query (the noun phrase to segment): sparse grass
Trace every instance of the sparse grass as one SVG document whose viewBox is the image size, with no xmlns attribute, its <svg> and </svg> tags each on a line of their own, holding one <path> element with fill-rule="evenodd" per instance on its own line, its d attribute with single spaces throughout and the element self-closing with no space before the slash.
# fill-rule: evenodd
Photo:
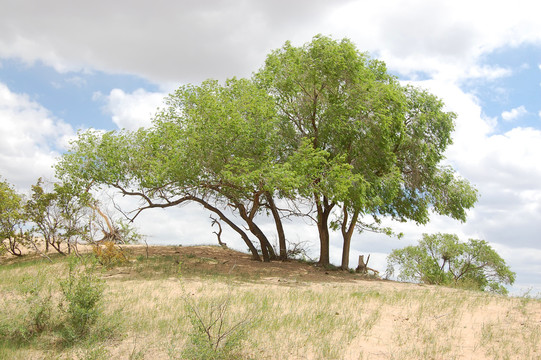
<svg viewBox="0 0 541 360">
<path fill-rule="evenodd" d="M 53 304 L 62 297 L 59 281 L 66 278 L 66 258 L 55 256 L 53 264 L 42 260 L 20 261 L 0 266 L 0 359 L 172 359 L 181 357 L 189 346 L 193 332 L 193 312 L 186 302 L 203 311 L 210 311 L 227 300 L 225 328 L 249 319 L 235 351 L 235 358 L 244 359 L 528 359 L 541 358 L 541 300 L 529 297 L 513 298 L 455 289 L 380 281 L 318 282 L 277 281 L 252 273 L 244 274 L 233 271 L 219 272 L 214 267 L 215 258 L 195 255 L 133 256 L 132 262 L 100 273 L 106 285 L 103 295 L 102 312 L 87 340 L 75 343 L 72 347 L 61 347 L 61 336 L 55 329 L 62 315 L 57 307 L 52 309 L 48 327 L 30 337 L 13 339 L 9 334 L 17 322 L 22 327 L 21 319 L 39 320 L 41 303 L 30 296 L 33 284 L 27 279 L 38 279 L 38 274 L 45 274 L 40 294 L 46 299 L 49 291 Z M 182 280 L 178 276 L 179 264 L 182 264 Z"/>
</svg>

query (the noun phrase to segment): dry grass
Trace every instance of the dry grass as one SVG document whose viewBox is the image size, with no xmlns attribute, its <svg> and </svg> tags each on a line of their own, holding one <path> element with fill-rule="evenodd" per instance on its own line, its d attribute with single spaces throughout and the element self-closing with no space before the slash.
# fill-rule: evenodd
<svg viewBox="0 0 541 360">
<path fill-rule="evenodd" d="M 244 255 L 238 255 L 216 248 L 203 247 L 198 248 L 164 248 L 160 258 L 160 248 L 153 248 L 149 258 L 140 255 L 128 266 L 107 271 L 103 275 L 107 285 L 104 302 L 104 317 L 119 325 L 115 336 L 66 348 L 56 346 L 54 335 L 45 335 L 26 343 L 15 346 L 0 342 L 0 358 L 31 359 L 168 359 L 179 358 L 192 328 L 185 304 L 189 301 L 200 309 L 209 309 L 211 305 L 229 299 L 231 304 L 226 315 L 226 322 L 232 324 L 250 318 L 241 349 L 244 359 L 541 359 L 541 300 L 505 297 L 456 289 L 381 281 L 368 281 L 347 273 L 325 271 L 306 264 L 288 263 L 261 264 L 245 262 Z M 46 271 L 52 279 L 63 271 L 63 260 L 58 258 L 54 264 L 41 262 L 25 265 L 0 265 L 0 318 L 24 310 L 13 305 L 13 301 L 21 301 L 19 285 L 22 279 Z M 178 263 L 182 264 L 182 276 L 177 275 Z"/>
</svg>

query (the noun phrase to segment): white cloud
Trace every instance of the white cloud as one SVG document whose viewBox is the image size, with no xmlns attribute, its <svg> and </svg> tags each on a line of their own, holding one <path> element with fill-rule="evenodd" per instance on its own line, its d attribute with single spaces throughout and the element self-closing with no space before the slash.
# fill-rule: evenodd
<svg viewBox="0 0 541 360">
<path fill-rule="evenodd" d="M 124 128 L 130 130 L 134 130 L 140 127 L 146 127 L 151 124 L 151 120 L 159 107 L 163 104 L 163 100 L 166 95 L 165 93 L 152 92 L 148 92 L 142 89 L 138 89 L 132 93 L 126 93 L 120 89 L 114 89 L 106 96 L 98 93 L 94 95 L 94 100 L 104 100 L 106 104 L 104 110 L 112 115 L 112 121 L 120 128 Z"/>
<path fill-rule="evenodd" d="M 59 155 L 58 151 L 65 149 L 69 138 L 74 135 L 72 127 L 61 120 L 53 117 L 50 112 L 39 104 L 30 100 L 27 95 L 14 93 L 5 85 L 0 82 L 0 116 L 2 129 L 0 137 L 0 174 L 10 182 L 21 187 L 27 187 L 36 181 L 38 177 L 53 177 L 52 166 Z"/>
<path fill-rule="evenodd" d="M 301 0 L 293 2 L 282 0 L 268 2 L 224 1 L 150 3 L 121 0 L 113 2 L 99 0 L 92 3 L 76 4 L 70 1 L 62 0 L 55 3 L 55 12 L 41 2 L 32 2 L 31 6 L 26 1 L 4 4 L 0 18 L 0 56 L 20 58 L 28 62 L 40 60 L 60 71 L 64 71 L 89 67 L 105 71 L 136 73 L 159 82 L 198 82 L 206 78 L 221 78 L 248 75 L 262 63 L 263 57 L 269 49 L 279 46 L 293 34 L 297 37 L 309 38 L 318 32 L 318 26 L 327 13 L 328 9 L 344 1 L 330 3 L 322 0 Z M 95 25 L 98 17 L 100 25 Z"/>
<path fill-rule="evenodd" d="M 248 75 L 262 65 L 264 57 L 269 51 L 290 40 L 297 44 L 305 42 L 318 33 L 351 38 L 361 49 L 377 53 L 394 69 L 407 73 L 422 71 L 455 79 L 467 76 L 502 76 L 502 69 L 463 70 L 474 66 L 479 56 L 504 45 L 513 45 L 541 39 L 541 27 L 535 2 L 524 0 L 512 2 L 482 0 L 473 2 L 464 0 L 450 2 L 418 0 L 383 0 L 375 2 L 345 0 L 331 2 L 320 0 L 237 2 L 208 1 L 202 2 L 173 2 L 163 6 L 153 3 L 122 0 L 111 2 L 102 0 L 83 4 L 63 0 L 56 3 L 53 13 L 45 2 L 18 1 L 5 4 L 0 17 L 0 57 L 17 57 L 29 62 L 40 60 L 60 71 L 89 68 L 113 72 L 134 73 L 159 82 L 198 82 L 206 78 L 220 78 Z M 101 25 L 94 25 L 98 15 Z"/>
<path fill-rule="evenodd" d="M 508 121 L 512 121 L 517 119 L 527 114 L 528 112 L 524 106 L 519 106 L 519 107 L 511 109 L 510 111 L 506 111 L 502 112 L 501 116 L 503 120 Z"/>
<path fill-rule="evenodd" d="M 382 0 L 368 5 L 362 1 L 352 1 L 341 7 L 337 7 L 330 15 L 334 33 L 350 37 L 363 49 L 379 54 L 391 68 L 405 74 L 422 72 L 432 77 L 454 81 L 474 76 L 483 76 L 483 72 L 490 77 L 506 75 L 500 70 L 493 72 L 486 68 L 471 72 L 481 56 L 503 46 L 514 46 L 527 42 L 537 42 L 541 37 L 541 25 L 537 20 L 538 5 L 528 0 L 520 0 L 515 3 L 483 0 L 477 1 L 458 0 L 453 2 L 416 0 Z"/>
<path fill-rule="evenodd" d="M 503 68 L 496 66 L 480 66 L 474 65 L 468 69 L 466 73 L 465 78 L 472 79 L 476 79 L 481 78 L 479 79 L 493 80 L 509 76 L 513 73 L 510 69 Z"/>
<path fill-rule="evenodd" d="M 457 169 L 460 174 L 472 182 L 481 191 L 479 202 L 472 213 L 472 221 L 468 223 L 471 228 L 492 235 L 488 240 L 503 243 L 516 242 L 538 247 L 534 242 L 535 236 L 519 236 L 538 224 L 541 228 L 541 210 L 537 200 L 541 194 L 539 187 L 541 180 L 541 164 L 538 160 L 538 156 L 541 152 L 541 131 L 533 128 L 515 128 L 503 134 L 493 133 L 494 121 L 483 117 L 481 108 L 475 98 L 451 84 L 434 81 L 427 81 L 419 84 L 426 87 L 432 92 L 444 99 L 448 109 L 457 113 L 456 128 L 453 138 L 454 142 L 447 152 L 447 161 Z M 520 113 L 526 110 L 515 110 Z M 517 236 L 512 236 L 513 231 Z"/>
</svg>

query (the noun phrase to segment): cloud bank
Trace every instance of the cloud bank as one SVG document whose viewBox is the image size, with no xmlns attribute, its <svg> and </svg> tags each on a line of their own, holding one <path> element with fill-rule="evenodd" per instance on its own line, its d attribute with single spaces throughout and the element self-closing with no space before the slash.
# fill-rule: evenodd
<svg viewBox="0 0 541 360">
<path fill-rule="evenodd" d="M 38 177 L 52 178 L 53 174 L 52 166 L 60 155 L 60 152 L 66 149 L 70 138 L 74 137 L 74 132 L 71 126 L 60 119 L 55 118 L 50 112 L 39 104 L 30 100 L 27 95 L 14 93 L 4 84 L 0 83 L 0 116 L 2 129 L 0 133 L 0 174 L 10 182 L 23 189 L 27 188 L 36 181 Z"/>
</svg>

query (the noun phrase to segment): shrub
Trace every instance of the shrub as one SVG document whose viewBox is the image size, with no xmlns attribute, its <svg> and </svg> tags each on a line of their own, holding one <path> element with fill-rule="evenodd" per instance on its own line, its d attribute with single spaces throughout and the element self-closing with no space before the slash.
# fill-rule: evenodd
<svg viewBox="0 0 541 360">
<path fill-rule="evenodd" d="M 506 295 L 507 291 L 503 284 L 513 284 L 515 279 L 515 273 L 511 271 L 505 262 L 487 242 L 483 240 L 469 239 L 467 243 L 460 242 L 456 235 L 439 233 L 432 235 L 424 234 L 417 246 L 409 246 L 403 249 L 394 249 L 388 257 L 387 276 L 393 275 L 396 265 L 399 270 L 398 279 L 403 280 L 411 280 L 431 284 L 452 285 L 469 289 L 486 290 Z"/>
<path fill-rule="evenodd" d="M 90 328 L 96 321 L 100 313 L 100 303 L 103 297 L 104 285 L 103 280 L 98 277 L 96 273 L 94 264 L 88 264 L 83 262 L 82 258 L 72 257 L 69 262 L 68 275 L 67 279 L 60 282 L 63 297 L 63 301 L 61 305 L 66 315 L 66 321 L 62 333 L 66 342 L 71 343 L 88 335 Z"/>
<path fill-rule="evenodd" d="M 48 325 L 51 318 L 52 310 L 53 306 L 52 301 L 52 296 L 51 287 L 46 284 L 46 276 L 41 273 L 34 277 L 25 279 L 26 283 L 25 293 L 26 297 L 26 307 L 27 311 L 25 317 L 28 330 L 32 333 L 40 333 L 45 330 Z"/>
<path fill-rule="evenodd" d="M 235 321 L 231 320 L 230 304 L 231 296 L 228 296 L 209 301 L 206 301 L 196 304 L 187 298 L 185 300 L 185 308 L 191 323 L 192 327 L 189 337 L 190 342 L 185 348 L 182 354 L 182 359 L 199 360 L 220 360 L 237 359 L 241 358 L 240 353 L 241 341 L 245 339 L 247 327 L 250 322 L 250 318 L 246 317 Z"/>
<path fill-rule="evenodd" d="M 107 268 L 111 268 L 117 265 L 125 264 L 128 260 L 128 259 L 123 249 L 118 246 L 112 241 L 105 241 L 102 243 L 97 243 L 93 248 L 93 252 L 97 259 L 99 263 Z"/>
</svg>

